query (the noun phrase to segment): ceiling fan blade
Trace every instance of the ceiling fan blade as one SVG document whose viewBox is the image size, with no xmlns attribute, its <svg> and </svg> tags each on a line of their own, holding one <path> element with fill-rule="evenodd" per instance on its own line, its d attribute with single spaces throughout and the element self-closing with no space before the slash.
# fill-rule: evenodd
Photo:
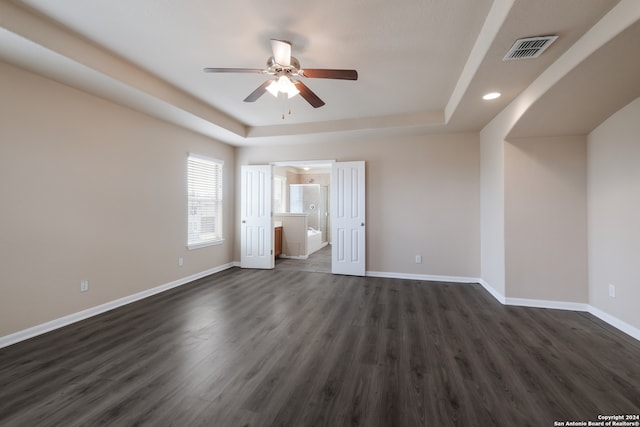
<svg viewBox="0 0 640 427">
<path fill-rule="evenodd" d="M 297 86 L 295 87 L 300 91 L 300 95 L 311 105 L 315 108 L 318 108 L 326 104 L 324 102 L 302 82 L 297 80 L 293 83 Z"/>
<path fill-rule="evenodd" d="M 355 70 L 333 69 L 305 69 L 299 71 L 304 77 L 313 78 L 341 79 L 346 80 L 358 80 L 358 72 Z"/>
<path fill-rule="evenodd" d="M 265 70 L 261 69 L 238 68 L 214 68 L 206 67 L 208 68 L 204 68 L 204 72 L 209 73 L 265 73 Z"/>
<path fill-rule="evenodd" d="M 266 91 L 267 86 L 273 82 L 273 80 L 267 80 L 255 90 L 248 96 L 244 99 L 244 102 L 254 102 L 263 95 Z"/>
<path fill-rule="evenodd" d="M 287 41 L 281 40 L 271 39 L 271 45 L 274 59 L 277 64 L 284 66 L 291 66 L 291 43 Z"/>
</svg>

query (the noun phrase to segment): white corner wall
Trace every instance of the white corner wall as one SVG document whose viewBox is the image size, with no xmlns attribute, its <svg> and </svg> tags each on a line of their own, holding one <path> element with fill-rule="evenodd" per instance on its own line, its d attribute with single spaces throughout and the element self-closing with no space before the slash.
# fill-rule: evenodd
<svg viewBox="0 0 640 427">
<path fill-rule="evenodd" d="M 506 294 L 505 265 L 505 230 L 504 223 L 505 219 L 504 176 L 505 171 L 504 154 L 504 137 L 499 126 L 489 125 L 480 134 L 480 220 L 481 246 L 481 276 L 485 287 L 499 300 L 503 302 Z"/>
<path fill-rule="evenodd" d="M 638 305 L 640 298 L 640 98 L 638 98 L 605 121 L 588 136 L 588 222 L 589 244 L 588 262 L 589 278 L 589 302 L 591 306 L 640 330 L 640 309 Z M 609 296 L 609 284 L 615 285 L 615 297 Z"/>
<path fill-rule="evenodd" d="M 505 204 L 505 186 L 512 186 L 517 180 L 513 180 L 512 165 L 507 166 L 505 155 L 514 154 L 505 145 L 509 143 L 512 130 L 527 113 L 531 107 L 547 93 L 558 89 L 556 85 L 570 72 L 575 69 L 604 45 L 637 21 L 639 11 L 636 0 L 622 0 L 557 60 L 543 72 L 519 95 L 489 123 L 480 131 L 481 185 L 481 275 L 483 285 L 502 303 L 587 310 L 589 305 L 583 303 L 588 283 L 579 284 L 580 277 L 584 275 L 584 262 L 579 262 L 580 255 L 571 261 L 578 268 L 569 275 L 571 283 L 568 290 L 555 289 L 559 279 L 553 279 L 554 285 L 541 287 L 535 283 L 510 283 L 515 278 L 524 277 L 525 271 L 533 271 L 545 265 L 549 260 L 543 249 L 527 248 L 527 242 L 516 241 L 521 238 L 512 234 L 507 238 L 505 228 L 509 222 L 517 221 L 513 207 Z M 569 234 L 575 236 L 573 247 L 583 255 L 586 250 L 585 238 L 580 238 L 576 228 Z M 535 203 L 536 199 L 544 203 L 552 202 L 556 195 L 552 192 L 547 196 L 534 195 L 524 203 Z M 533 177 L 545 173 L 544 166 L 528 163 L 531 167 L 528 171 Z M 531 137 L 549 137 L 544 123 L 539 123 L 539 127 Z M 579 208 L 563 203 L 565 210 L 563 216 L 570 219 L 570 212 L 578 212 Z M 551 272 L 563 272 L 561 267 L 551 264 Z M 552 168 L 555 161 L 552 156 L 545 160 Z M 507 265 L 508 258 L 510 263 L 516 259 L 521 265 Z M 543 240 L 553 241 L 548 232 Z M 576 198 L 577 203 L 584 206 L 584 202 Z M 507 253 L 515 248 L 516 252 Z M 570 165 L 571 159 L 566 159 Z"/>
</svg>

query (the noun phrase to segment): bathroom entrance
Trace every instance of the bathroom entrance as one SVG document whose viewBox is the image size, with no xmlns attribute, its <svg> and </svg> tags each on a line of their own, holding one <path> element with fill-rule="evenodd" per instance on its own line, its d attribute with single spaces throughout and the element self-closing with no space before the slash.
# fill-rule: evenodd
<svg viewBox="0 0 640 427">
<path fill-rule="evenodd" d="M 275 257 L 296 260 L 304 260 L 328 247 L 331 254 L 331 273 L 365 276 L 365 165 L 363 161 L 345 162 L 312 162 L 273 163 L 269 165 L 241 166 L 241 206 L 240 229 L 241 257 L 240 264 L 242 268 L 275 268 Z M 326 170 L 321 172 L 323 163 Z"/>
<path fill-rule="evenodd" d="M 330 246 L 331 241 L 330 232 L 330 197 L 332 164 L 313 162 L 302 163 L 296 162 L 274 164 L 273 171 L 274 194 L 273 199 L 274 225 L 276 229 L 276 239 L 282 236 L 282 249 L 276 261 L 276 269 L 280 266 L 297 267 L 303 270 L 331 272 Z M 315 258 L 325 258 L 321 263 Z M 281 224 L 282 233 L 277 229 Z M 317 254 L 324 248 L 323 254 Z"/>
</svg>

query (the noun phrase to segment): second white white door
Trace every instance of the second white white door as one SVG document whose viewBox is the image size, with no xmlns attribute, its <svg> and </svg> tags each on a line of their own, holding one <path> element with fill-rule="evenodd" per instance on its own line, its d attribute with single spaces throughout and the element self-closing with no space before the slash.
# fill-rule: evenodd
<svg viewBox="0 0 640 427">
<path fill-rule="evenodd" d="M 365 244 L 365 161 L 357 161 L 353 162 L 334 162 L 332 173 L 332 239 L 333 243 L 332 254 L 332 274 L 339 274 L 364 276 L 366 271 Z"/>
<path fill-rule="evenodd" d="M 273 245 L 273 229 L 271 208 L 272 200 L 272 166 L 256 166 L 242 165 L 241 172 L 241 268 L 274 269 Z"/>
</svg>

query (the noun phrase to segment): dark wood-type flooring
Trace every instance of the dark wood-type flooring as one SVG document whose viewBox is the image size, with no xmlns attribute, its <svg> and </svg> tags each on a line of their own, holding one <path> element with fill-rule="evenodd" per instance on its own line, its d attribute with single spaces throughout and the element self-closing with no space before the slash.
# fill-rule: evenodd
<svg viewBox="0 0 640 427">
<path fill-rule="evenodd" d="M 281 270 L 289 270 L 302 271 L 331 273 L 331 245 L 327 245 L 310 255 L 307 259 L 281 258 L 276 259 L 275 268 Z"/>
<path fill-rule="evenodd" d="M 481 286 L 375 278 L 352 277 L 288 270 L 256 271 L 235 268 L 0 350 L 0 425 L 5 426 L 273 426 L 553 426 L 553 421 L 596 420 L 599 414 L 640 414 L 640 343 L 590 315 L 576 312 L 500 306 Z"/>
</svg>

